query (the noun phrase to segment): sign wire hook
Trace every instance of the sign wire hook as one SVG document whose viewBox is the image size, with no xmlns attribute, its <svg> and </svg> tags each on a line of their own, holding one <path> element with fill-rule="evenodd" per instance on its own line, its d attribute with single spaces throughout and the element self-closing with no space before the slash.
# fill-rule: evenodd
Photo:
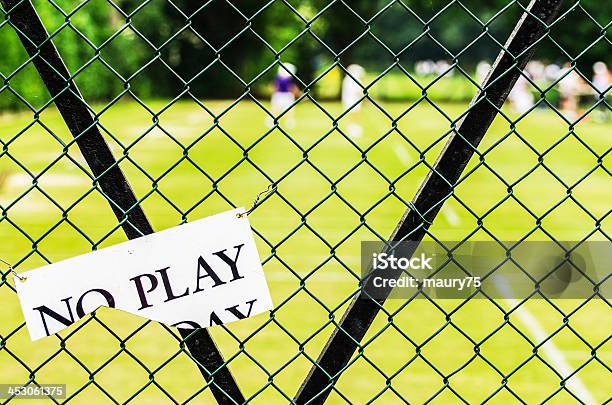
<svg viewBox="0 0 612 405">
<path fill-rule="evenodd" d="M 20 276 L 13 268 L 10 263 L 1 258 L 0 257 L 0 262 L 1 262 L 7 265 L 9 270 L 14 276 L 16 278 L 22 282 L 26 281 L 27 279 L 28 278 L 24 276 Z"/>
<path fill-rule="evenodd" d="M 270 183 L 267 188 L 263 191 L 257 194 L 257 195 L 250 208 L 246 211 L 245 212 L 236 214 L 237 218 L 241 218 L 244 216 L 248 216 L 259 204 L 261 199 L 265 196 L 269 195 L 273 193 L 277 190 L 277 186 L 273 183 Z"/>
</svg>

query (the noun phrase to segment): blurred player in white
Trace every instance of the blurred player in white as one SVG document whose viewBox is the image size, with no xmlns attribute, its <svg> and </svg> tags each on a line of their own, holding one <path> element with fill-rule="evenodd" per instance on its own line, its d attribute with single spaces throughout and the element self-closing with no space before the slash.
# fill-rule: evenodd
<svg viewBox="0 0 612 405">
<path fill-rule="evenodd" d="M 561 98 L 560 104 L 561 110 L 568 119 L 576 119 L 578 112 L 578 107 L 579 95 L 584 87 L 582 79 L 575 69 L 572 69 L 572 65 L 568 62 L 564 64 L 563 68 L 559 73 L 559 77 L 563 78 L 558 82 L 558 87 Z"/>
<path fill-rule="evenodd" d="M 609 89 L 610 85 L 610 73 L 606 64 L 602 61 L 598 61 L 593 66 L 593 73 L 592 84 L 594 88 L 594 95 L 596 103 L 606 98 L 606 93 Z M 594 120 L 598 122 L 603 122 L 607 120 L 609 115 L 609 110 L 606 104 L 602 101 L 598 106 L 598 107 L 593 113 Z"/>
<path fill-rule="evenodd" d="M 491 64 L 484 60 L 482 60 L 477 64 L 476 69 L 476 78 L 478 83 L 482 86 L 491 68 Z"/>
<path fill-rule="evenodd" d="M 346 116 L 348 134 L 353 137 L 358 137 L 362 135 L 363 131 L 362 127 L 359 122 L 360 111 L 362 107 L 362 99 L 364 95 L 363 83 L 362 82 L 365 75 L 365 70 L 362 66 L 355 64 L 350 64 L 347 69 L 348 74 L 344 78 L 342 82 L 341 100 L 344 111 L 349 111 Z"/>
<path fill-rule="evenodd" d="M 273 84 L 274 87 L 271 99 L 271 106 L 272 114 L 276 117 L 285 112 L 294 103 L 299 91 L 294 81 L 294 75 L 296 74 L 297 70 L 296 66 L 290 63 L 283 63 L 279 68 Z M 285 122 L 288 128 L 291 128 L 295 127 L 295 120 L 294 109 L 291 109 L 282 116 L 287 118 Z M 273 124 L 273 120 L 272 117 L 267 117 L 266 122 L 270 128 Z"/>
<path fill-rule="evenodd" d="M 508 100 L 509 100 L 514 111 L 520 114 L 526 113 L 534 104 L 534 97 L 529 88 L 529 82 L 525 76 L 528 73 L 524 72 L 519 76 L 514 86 L 508 96 Z"/>
</svg>

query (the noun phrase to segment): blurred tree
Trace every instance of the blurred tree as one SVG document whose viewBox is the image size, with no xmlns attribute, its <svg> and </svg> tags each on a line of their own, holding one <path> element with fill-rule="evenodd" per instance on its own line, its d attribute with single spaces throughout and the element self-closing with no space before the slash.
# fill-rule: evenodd
<svg viewBox="0 0 612 405">
<path fill-rule="evenodd" d="M 269 85 L 278 60 L 297 64 L 299 78 L 308 86 L 321 66 L 338 60 L 344 66 L 358 62 L 374 72 L 388 67 L 394 60 L 388 51 L 365 33 L 368 29 L 396 54 L 403 49 L 398 57 L 404 67 L 411 70 L 415 61 L 425 59 L 450 59 L 460 53 L 459 62 L 469 72 L 480 59 L 493 60 L 500 48 L 487 34 L 463 51 L 484 29 L 481 22 L 487 23 L 487 32 L 501 43 L 505 41 L 526 5 L 526 0 L 465 0 L 460 3 L 443 0 L 332 0 L 273 1 L 266 3 L 255 0 L 214 0 L 204 3 L 197 0 L 149 0 L 120 0 L 116 3 L 125 17 L 105 0 L 58 0 L 53 2 L 36 2 L 36 8 L 72 73 L 78 72 L 76 79 L 88 101 L 111 99 L 127 88 L 139 97 L 174 97 L 188 89 L 196 97 L 234 97 L 246 91 L 245 81 L 251 91 L 261 91 Z M 569 11 L 551 30 L 551 38 L 539 44 L 536 57 L 546 61 L 562 63 L 572 57 L 588 78 L 594 61 L 602 60 L 611 65 L 609 44 L 604 27 L 610 23 L 610 6 L 596 0 L 574 0 L 565 3 L 563 12 Z M 49 97 L 31 64 L 13 73 L 28 59 L 10 24 L 0 26 L 0 41 L 3 47 L 0 62 L 0 74 L 10 77 L 10 90 L 6 85 L 0 93 L 0 108 L 24 106 L 11 91 L 16 92 L 35 105 L 42 105 Z M 368 25 L 367 21 L 391 2 L 391 6 Z M 66 18 L 57 7 L 67 14 L 80 7 L 69 19 L 70 26 L 65 26 Z M 404 48 L 423 33 L 427 33 L 408 48 Z M 301 18 L 288 8 L 296 8 Z M 0 19 L 7 19 L 3 10 Z"/>
</svg>

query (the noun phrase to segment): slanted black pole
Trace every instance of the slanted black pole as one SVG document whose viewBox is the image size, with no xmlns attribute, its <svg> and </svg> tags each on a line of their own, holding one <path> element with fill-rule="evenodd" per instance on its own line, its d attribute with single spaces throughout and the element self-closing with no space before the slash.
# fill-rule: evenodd
<svg viewBox="0 0 612 405">
<path fill-rule="evenodd" d="M 537 41 L 543 37 L 548 25 L 555 19 L 563 0 L 532 0 L 513 31 L 490 71 L 481 91 L 473 99 L 468 112 L 457 126 L 435 164 L 413 199 L 412 208 L 407 210 L 389 239 L 393 241 L 408 239 L 415 242 L 403 254 L 412 255 L 446 199 L 452 195 L 454 186 L 508 95 L 531 56 Z M 313 366 L 295 398 L 297 404 L 320 404 L 324 403 L 391 291 L 378 289 L 376 300 L 367 294 L 375 274 L 368 278 L 359 294 L 352 300 L 339 325 L 333 332 L 317 361 Z M 386 270 L 386 278 L 401 276 L 401 270 L 395 272 Z"/>
<path fill-rule="evenodd" d="M 128 238 L 133 239 L 144 235 L 153 233 L 153 229 L 138 202 L 127 180 L 101 134 L 80 93 L 37 13 L 30 0 L 0 0 L 8 16 L 9 21 L 16 31 L 25 49 L 33 60 L 34 65 L 52 97 L 60 113 L 64 119 L 77 144 Z M 245 400 L 213 340 L 206 329 L 190 330 L 178 329 L 200 371 L 210 386 L 213 394 L 219 404 L 243 403 Z"/>
</svg>

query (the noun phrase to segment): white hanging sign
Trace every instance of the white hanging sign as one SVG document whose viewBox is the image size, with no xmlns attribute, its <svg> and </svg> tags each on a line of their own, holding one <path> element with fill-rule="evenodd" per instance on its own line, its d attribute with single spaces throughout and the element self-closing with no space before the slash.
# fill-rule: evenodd
<svg viewBox="0 0 612 405">
<path fill-rule="evenodd" d="M 212 216 L 19 274 L 15 279 L 15 284 L 31 339 L 35 340 L 61 331 L 101 306 L 114 308 L 169 325 L 187 329 L 205 327 L 231 322 L 270 310 L 273 306 L 247 216 L 237 217 L 244 209 L 240 208 Z"/>
</svg>

